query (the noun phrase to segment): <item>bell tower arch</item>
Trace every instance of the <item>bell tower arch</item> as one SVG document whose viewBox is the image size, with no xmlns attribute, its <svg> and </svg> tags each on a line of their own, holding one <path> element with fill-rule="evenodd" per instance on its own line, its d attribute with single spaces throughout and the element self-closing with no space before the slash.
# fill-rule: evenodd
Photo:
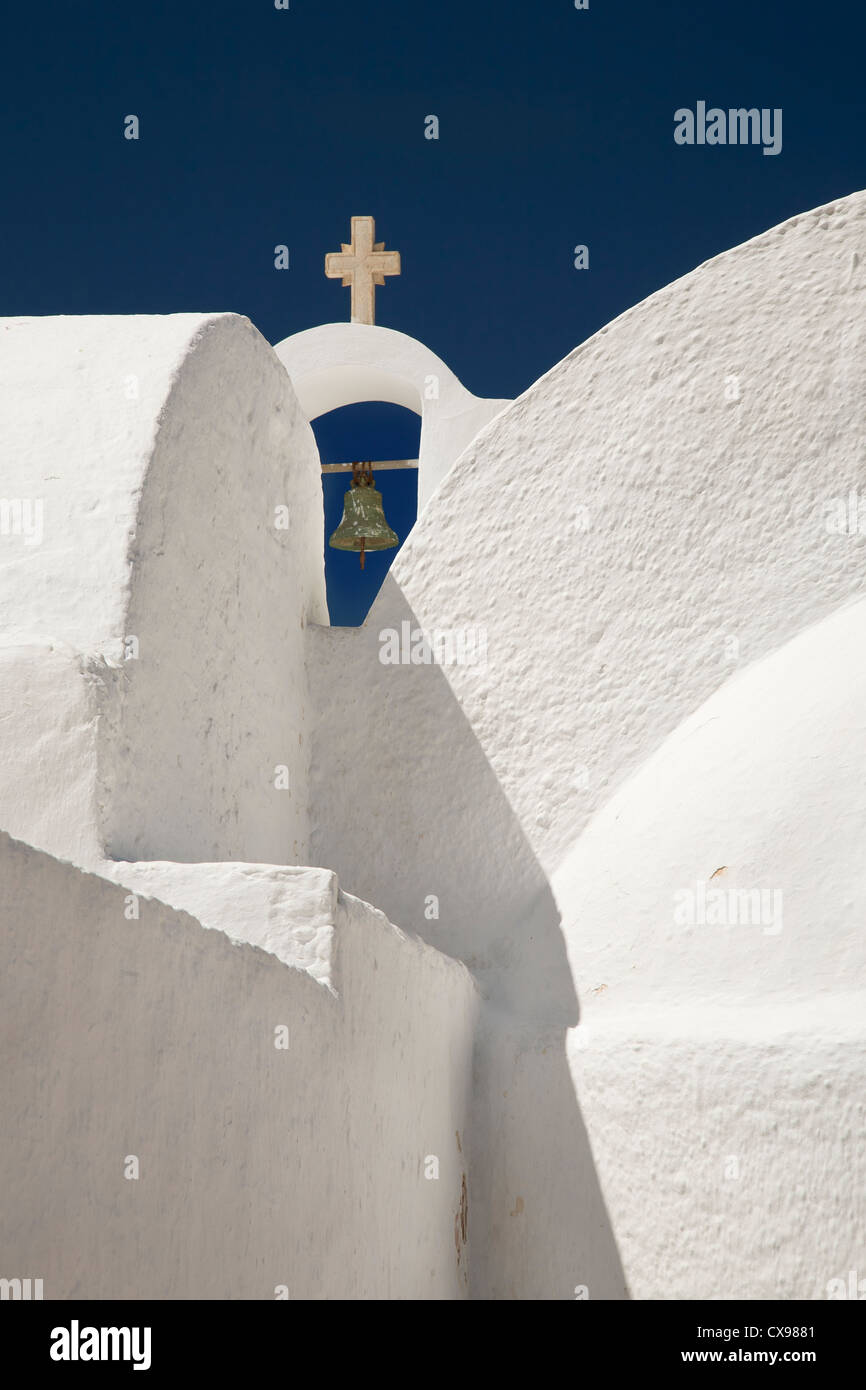
<svg viewBox="0 0 866 1390">
<path fill-rule="evenodd" d="M 510 402 L 504 399 L 478 398 L 468 391 L 445 363 L 421 342 L 403 333 L 374 325 L 358 323 L 331 323 L 295 334 L 276 344 L 274 350 L 288 372 L 301 407 L 309 422 L 342 406 L 379 400 L 406 407 L 420 416 L 422 423 L 419 454 L 418 515 L 450 468 L 478 432 Z"/>
</svg>

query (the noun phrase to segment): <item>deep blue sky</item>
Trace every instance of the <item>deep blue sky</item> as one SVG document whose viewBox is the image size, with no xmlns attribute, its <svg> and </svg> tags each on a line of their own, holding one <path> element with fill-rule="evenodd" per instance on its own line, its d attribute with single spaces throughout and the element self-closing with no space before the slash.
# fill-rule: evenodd
<svg viewBox="0 0 866 1390">
<path fill-rule="evenodd" d="M 317 323 L 348 318 L 348 291 L 323 276 L 323 255 L 348 237 L 351 214 L 374 214 L 380 238 L 403 254 L 403 274 L 377 294 L 377 321 L 423 339 L 477 395 L 515 396 L 568 351 L 625 309 L 702 261 L 798 212 L 866 186 L 863 10 L 850 0 L 730 0 L 712 5 L 692 0 L 590 0 L 589 11 L 576 11 L 570 0 L 291 0 L 290 11 L 277 11 L 270 0 L 153 0 L 23 5 L 8 6 L 3 29 L 0 251 L 3 314 L 112 313 L 231 310 L 248 315 L 270 342 Z M 701 99 L 719 106 L 783 107 L 783 153 L 766 158 L 759 147 L 679 147 L 673 141 L 673 110 Z M 590 271 L 574 270 L 572 247 L 590 246 Z M 123 139 L 123 117 L 140 116 L 141 140 Z M 274 270 L 273 247 L 290 246 L 291 270 Z M 440 141 L 424 140 L 424 116 L 440 117 Z"/>
<path fill-rule="evenodd" d="M 7 7 L 3 36 L 0 247 L 4 314 L 232 310 L 247 314 L 271 342 L 315 323 L 348 317 L 348 291 L 323 277 L 323 253 L 340 245 L 352 213 L 375 215 L 380 235 L 403 255 L 403 275 L 378 293 L 378 321 L 419 337 L 440 354 L 476 394 L 512 396 L 609 319 L 704 259 L 800 211 L 866 185 L 863 9 L 848 0 L 731 0 L 713 5 L 687 0 L 593 0 L 585 13 L 568 0 L 292 0 L 290 11 L 276 11 L 271 0 L 22 4 Z M 682 148 L 673 143 L 673 111 L 702 98 L 717 104 L 784 108 L 784 149 L 775 159 L 754 148 Z M 439 142 L 423 139 L 423 117 L 432 111 L 442 119 Z M 590 272 L 573 270 L 574 244 L 590 245 Z M 292 269 L 273 270 L 273 245 L 291 247 Z M 123 140 L 123 115 L 141 117 L 141 140 Z"/>
</svg>

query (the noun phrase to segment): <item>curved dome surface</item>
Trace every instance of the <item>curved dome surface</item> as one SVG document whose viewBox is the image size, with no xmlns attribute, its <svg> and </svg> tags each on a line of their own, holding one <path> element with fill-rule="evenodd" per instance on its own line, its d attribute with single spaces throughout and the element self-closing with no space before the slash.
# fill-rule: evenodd
<svg viewBox="0 0 866 1390">
<path fill-rule="evenodd" d="M 866 815 L 866 600 L 847 606 L 724 685 L 674 732 L 595 816 L 553 880 L 584 1016 L 643 1005 L 659 1010 L 709 1002 L 772 1004 L 832 997 L 832 1010 L 842 1010 L 866 984 L 866 862 L 861 849 Z"/>
<path fill-rule="evenodd" d="M 828 507 L 848 495 L 861 475 L 866 412 L 861 383 L 866 372 L 862 248 L 866 235 L 866 193 L 801 215 L 714 259 L 633 308 L 553 368 L 485 427 L 444 479 L 401 550 L 362 629 L 311 635 L 311 666 L 318 720 L 313 761 L 313 845 L 318 861 L 334 866 L 349 889 L 381 906 L 396 921 L 433 938 L 418 881 L 449 903 L 448 922 L 435 924 L 436 944 L 487 969 L 501 957 L 524 995 L 544 1012 L 560 970 L 555 915 L 544 902 L 548 969 L 529 971 L 524 951 L 539 954 L 533 907 L 594 816 L 676 729 L 737 672 L 763 659 L 865 592 L 864 536 L 827 527 Z M 380 635 L 414 629 L 484 634 L 485 660 L 433 667 L 382 665 Z M 371 707 L 386 713 L 387 739 L 362 739 L 353 722 L 354 689 L 339 678 L 348 662 Z M 366 807 L 363 843 L 355 833 L 354 806 Z"/>
<path fill-rule="evenodd" d="M 866 326 L 863 315 L 866 194 L 860 193 L 801 215 L 708 262 L 628 311 L 554 367 L 484 429 L 445 479 L 395 561 L 392 574 L 421 627 L 483 626 L 487 633 L 487 667 L 451 666 L 445 673 L 544 869 L 553 871 L 599 805 L 732 672 L 728 639 L 736 637 L 741 665 L 765 655 L 864 590 L 863 536 L 845 536 L 827 527 L 827 508 L 845 498 L 861 477 L 866 419 Z"/>
</svg>

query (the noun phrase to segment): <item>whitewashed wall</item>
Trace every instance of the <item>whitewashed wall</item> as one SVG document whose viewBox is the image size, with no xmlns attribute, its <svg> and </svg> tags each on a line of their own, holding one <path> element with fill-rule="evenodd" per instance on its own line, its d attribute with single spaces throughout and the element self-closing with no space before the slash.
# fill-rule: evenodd
<svg viewBox="0 0 866 1390">
<path fill-rule="evenodd" d="M 463 1201 L 475 1008 L 473 987 L 465 969 L 398 932 L 376 911 L 338 892 L 334 877 L 320 870 L 318 880 L 259 865 L 114 866 L 124 886 L 76 869 L 0 834 L 0 1043 L 3 1052 L 4 1112 L 0 1135 L 2 1276 L 44 1279 L 44 1298 L 272 1299 L 283 1284 L 292 1298 L 465 1298 L 469 1279 Z M 243 941 L 263 935 L 303 954 L 315 926 L 328 939 L 317 977 Z M 138 897 L 138 919 L 128 919 L 131 889 L 153 893 L 161 881 L 167 895 L 200 911 L 210 926 L 154 897 Z M 289 1048 L 275 1048 L 275 1028 L 288 1027 Z M 138 1180 L 123 1176 L 131 1154 L 140 1162 Z M 425 1158 L 439 1159 L 438 1179 L 425 1177 Z M 215 904 L 213 880 L 224 888 Z"/>
<path fill-rule="evenodd" d="M 493 886 L 522 843 L 525 879 L 539 891 L 597 810 L 670 732 L 728 678 L 864 591 L 864 538 L 828 532 L 824 505 L 863 479 L 865 331 L 862 319 L 866 193 L 803 215 L 709 262 L 631 310 L 563 361 L 486 427 L 445 479 L 402 549 L 362 629 L 310 633 L 318 719 L 312 804 L 314 856 L 397 919 L 425 929 L 417 878 L 460 912 L 471 861 L 477 881 Z M 415 629 L 484 629 L 489 657 L 484 665 L 383 666 L 380 633 L 405 621 Z M 364 837 L 350 833 L 356 806 L 364 803 Z M 372 726 L 354 716 L 359 691 Z M 358 674 L 354 683 L 337 679 L 348 668 Z"/>
<path fill-rule="evenodd" d="M 19 845 L 4 846 L 6 1037 L 20 1063 L 11 1090 L 9 1247 L 49 1289 L 122 1296 L 134 1266 L 141 1296 L 224 1296 L 233 1261 L 246 1297 L 300 1280 L 296 1296 L 464 1296 L 461 1187 L 468 1174 L 474 1297 L 654 1297 L 813 1297 L 863 1261 L 861 1198 L 864 886 L 859 868 L 864 538 L 827 529 L 827 505 L 864 485 L 863 193 L 795 219 L 712 261 L 638 306 L 578 349 L 484 428 L 435 491 L 360 631 L 328 630 L 323 586 L 321 497 L 315 444 L 275 353 L 237 317 L 10 322 L 0 338 L 10 459 L 6 500 L 45 493 L 44 540 L 0 536 L 0 824 L 51 852 L 104 871 L 96 878 Z M 782 933 L 683 934 L 669 921 L 672 896 L 722 869 L 725 884 L 784 892 Z M 483 629 L 488 659 L 480 665 L 382 665 L 381 631 Z M 272 1056 L 261 1062 L 261 1019 L 291 1002 L 301 1020 L 301 1068 L 283 1096 Z M 254 1257 L 283 1213 L 296 1273 L 272 1277 Z M 470 1166 L 465 1131 L 473 995 L 464 973 L 442 951 L 468 965 L 486 1002 L 475 1040 Z M 341 878 L 247 864 L 103 864 L 103 852 L 119 859 L 318 862 Z M 149 1142 L 161 1191 L 123 1182 L 112 1164 Z M 449 1154 L 440 1188 L 419 1178 L 418 1154 Z M 159 897 L 131 924 L 121 914 L 128 888 Z M 352 893 L 438 950 L 403 941 Z M 52 1234 L 65 1219 L 71 1239 L 51 1265 Z M 291 530 L 272 530 L 273 506 L 288 502 Z M 289 792 L 273 789 L 274 765 L 289 766 Z M 138 660 L 121 659 L 126 635 L 140 638 Z M 139 404 L 122 394 L 129 373 L 140 378 Z M 276 953 L 231 946 L 221 930 Z M 164 1208 L 186 1239 L 165 1236 Z M 238 1227 L 218 1224 L 240 1199 Z"/>
<path fill-rule="evenodd" d="M 0 338 L 5 497 L 41 502 L 44 532 L 40 544 L 12 532 L 0 536 L 0 629 L 2 641 L 0 764 L 11 773 L 0 791 L 0 823 L 47 849 L 91 863 L 104 849 L 116 857 L 218 858 L 297 862 L 307 858 L 310 719 L 304 662 L 305 623 L 327 621 L 322 548 L 322 504 L 316 444 L 275 355 L 248 321 L 233 315 L 5 320 Z M 23 700 L 16 672 L 19 662 L 40 683 L 58 682 L 58 703 Z M 137 638 L 138 657 L 124 660 L 124 639 Z M 276 767 L 287 768 L 287 789 L 275 787 Z M 287 507 L 288 529 L 275 526 L 278 506 Z M 17 769 L 28 766 L 26 788 Z M 47 659 L 52 675 L 38 674 Z"/>
<path fill-rule="evenodd" d="M 858 1174 L 847 1159 L 862 1130 L 859 1082 L 865 1019 L 863 964 L 855 939 L 864 909 L 864 883 L 843 873 L 862 814 L 851 777 L 803 777 L 796 758 L 832 758 L 812 736 L 836 718 L 842 744 L 851 719 L 835 700 L 846 673 L 805 647 L 773 667 L 754 695 L 788 723 L 769 802 L 760 789 L 764 730 L 735 719 L 727 743 L 707 741 L 689 716 L 716 720 L 713 693 L 865 593 L 864 536 L 828 530 L 828 507 L 858 487 L 864 495 L 864 193 L 801 216 L 707 263 L 628 312 L 565 359 L 482 431 L 442 483 L 401 552 L 362 630 L 312 633 L 316 703 L 322 713 L 313 755 L 313 857 L 334 867 L 346 885 L 471 965 L 489 1002 L 477 1055 L 478 1141 L 474 1170 L 475 1296 L 568 1298 L 582 1284 L 595 1296 L 819 1296 L 829 1279 L 848 1270 L 863 1229 Z M 726 970 L 715 974 L 697 937 L 687 944 L 647 909 L 729 862 L 746 874 L 772 868 L 797 900 L 809 871 L 819 887 L 794 912 L 782 950 L 726 937 Z M 422 629 L 485 629 L 486 665 L 392 666 L 379 662 L 380 633 L 405 621 Z M 686 777 L 693 752 L 701 777 L 655 785 L 648 761 L 681 726 L 693 732 L 675 766 Z M 355 718 L 336 671 L 357 671 L 376 736 Z M 738 985 L 758 953 L 757 995 L 745 1010 Z M 743 1177 L 723 1187 L 719 1163 L 740 1153 Z M 364 804 L 364 838 L 351 834 L 349 809 Z M 807 706 L 790 700 L 816 664 Z M 860 640 L 841 617 L 840 653 Z M 439 896 L 440 918 L 425 919 L 426 894 Z M 642 779 L 639 803 L 626 800 L 631 778 Z M 610 1006 L 610 1025 L 596 1034 L 594 1019 Z"/>
</svg>

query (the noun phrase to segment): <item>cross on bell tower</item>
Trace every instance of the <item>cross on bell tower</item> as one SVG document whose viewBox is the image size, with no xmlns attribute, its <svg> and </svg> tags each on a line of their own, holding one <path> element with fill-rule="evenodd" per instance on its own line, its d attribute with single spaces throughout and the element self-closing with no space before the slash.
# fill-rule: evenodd
<svg viewBox="0 0 866 1390">
<path fill-rule="evenodd" d="M 401 271 L 400 252 L 384 250 L 384 242 L 375 242 L 375 223 L 373 217 L 351 217 L 352 240 L 350 244 L 342 243 L 342 253 L 327 253 L 325 259 L 325 273 L 328 278 L 341 278 L 344 287 L 351 286 L 351 322 L 374 325 L 375 321 L 375 287 L 384 285 L 386 275 L 399 275 Z"/>
</svg>

